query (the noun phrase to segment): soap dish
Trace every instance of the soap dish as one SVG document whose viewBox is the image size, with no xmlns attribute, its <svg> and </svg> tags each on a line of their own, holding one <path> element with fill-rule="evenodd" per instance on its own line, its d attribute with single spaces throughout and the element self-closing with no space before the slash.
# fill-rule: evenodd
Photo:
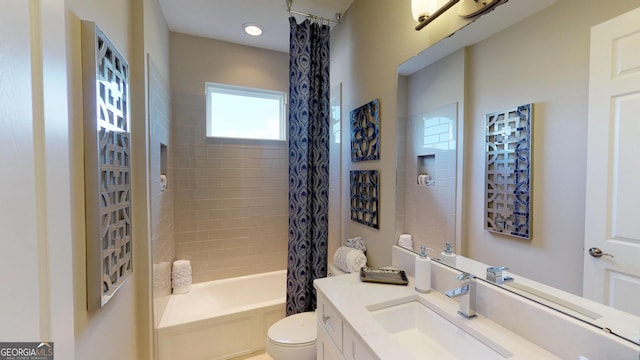
<svg viewBox="0 0 640 360">
<path fill-rule="evenodd" d="M 362 268 L 360 271 L 360 277 L 361 281 L 365 282 L 382 283 L 386 284 L 403 285 L 408 285 L 408 279 L 404 270 L 400 270 L 384 269 Z"/>
</svg>

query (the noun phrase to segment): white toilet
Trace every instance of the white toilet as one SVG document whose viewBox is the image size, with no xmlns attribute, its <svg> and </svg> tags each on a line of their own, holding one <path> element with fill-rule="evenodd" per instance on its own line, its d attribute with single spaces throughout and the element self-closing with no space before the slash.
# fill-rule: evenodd
<svg viewBox="0 0 640 360">
<path fill-rule="evenodd" d="M 265 345 L 267 353 L 275 360 L 316 360 L 317 325 L 315 312 L 304 312 L 298 314 L 292 315 L 278 321 L 269 328 Z"/>
<path fill-rule="evenodd" d="M 316 360 L 317 325 L 315 312 L 311 311 L 292 315 L 278 321 L 269 328 L 265 345 L 266 351 L 274 360 Z M 346 274 L 331 263 L 328 266 L 328 276 L 338 276 L 336 275 Z"/>
</svg>

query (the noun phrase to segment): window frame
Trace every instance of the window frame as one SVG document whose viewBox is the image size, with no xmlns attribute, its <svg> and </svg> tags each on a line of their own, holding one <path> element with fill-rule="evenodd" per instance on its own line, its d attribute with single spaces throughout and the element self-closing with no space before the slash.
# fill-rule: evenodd
<svg viewBox="0 0 640 360">
<path fill-rule="evenodd" d="M 288 140 L 287 123 L 287 100 L 288 102 L 287 92 L 281 91 L 261 89 L 244 86 L 239 86 L 210 82 L 205 82 L 205 92 L 206 110 L 205 114 L 206 132 L 206 138 L 213 139 L 233 139 L 244 140 L 267 141 L 277 141 L 284 142 Z M 280 137 L 276 139 L 271 138 L 251 137 L 238 137 L 224 136 L 217 134 L 213 134 L 211 94 L 216 94 L 239 95 L 249 97 L 275 100 L 279 101 L 280 117 L 279 131 Z"/>
</svg>

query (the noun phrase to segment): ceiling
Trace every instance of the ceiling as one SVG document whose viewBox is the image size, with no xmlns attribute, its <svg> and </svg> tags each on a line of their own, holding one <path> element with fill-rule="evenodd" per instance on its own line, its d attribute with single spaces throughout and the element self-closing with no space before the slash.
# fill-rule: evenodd
<svg viewBox="0 0 640 360">
<path fill-rule="evenodd" d="M 287 0 L 159 0 L 161 7 L 171 31 L 189 34 L 282 52 L 289 52 L 289 30 L 287 6 Z M 398 70 L 400 75 L 408 75 L 424 67 L 462 47 L 474 44 L 496 33 L 553 4 L 558 0 L 510 0 L 504 5 L 499 6 L 492 12 L 475 20 L 472 25 L 459 30 L 456 35 L 439 42 L 399 66 Z M 336 13 L 344 14 L 354 0 L 292 0 L 291 10 L 335 20 Z M 259 24 L 263 29 L 263 36 L 253 37 L 244 33 L 242 26 L 246 22 Z M 303 20 L 303 16 L 295 15 L 299 22 Z"/>
<path fill-rule="evenodd" d="M 171 31 L 216 39 L 251 46 L 284 52 L 289 52 L 289 28 L 287 6 L 286 0 L 159 0 L 164 15 Z M 336 13 L 344 14 L 354 0 L 293 0 L 291 10 L 306 13 L 334 20 Z M 242 25 L 248 22 L 260 25 L 263 29 L 263 34 L 258 37 L 252 37 L 244 33 Z M 296 16 L 300 22 L 303 16 Z"/>
</svg>

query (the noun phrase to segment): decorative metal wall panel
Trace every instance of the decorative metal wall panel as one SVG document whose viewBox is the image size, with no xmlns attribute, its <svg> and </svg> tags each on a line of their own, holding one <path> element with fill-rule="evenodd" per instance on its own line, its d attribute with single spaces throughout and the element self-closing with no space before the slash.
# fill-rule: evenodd
<svg viewBox="0 0 640 360">
<path fill-rule="evenodd" d="M 351 161 L 374 160 L 379 159 L 380 140 L 379 133 L 379 104 L 378 99 L 376 99 L 356 109 L 351 111 L 350 117 L 351 121 Z"/>
<path fill-rule="evenodd" d="M 351 220 L 358 222 L 377 229 L 379 226 L 378 217 L 379 201 L 378 178 L 378 170 L 366 170 L 364 171 L 350 171 L 350 190 L 351 212 Z"/>
<path fill-rule="evenodd" d="M 87 276 L 88 308 L 92 309 L 104 306 L 132 273 L 131 175 L 129 96 L 129 68 L 126 60 L 94 23 L 82 21 L 83 61 L 83 86 L 85 114 L 85 193 L 87 236 Z"/>
<path fill-rule="evenodd" d="M 531 128 L 533 104 L 527 104 L 515 108 L 486 115 L 486 183 L 485 230 L 528 239 L 531 235 L 530 226 L 530 216 L 531 202 L 530 198 L 531 158 Z"/>
</svg>

